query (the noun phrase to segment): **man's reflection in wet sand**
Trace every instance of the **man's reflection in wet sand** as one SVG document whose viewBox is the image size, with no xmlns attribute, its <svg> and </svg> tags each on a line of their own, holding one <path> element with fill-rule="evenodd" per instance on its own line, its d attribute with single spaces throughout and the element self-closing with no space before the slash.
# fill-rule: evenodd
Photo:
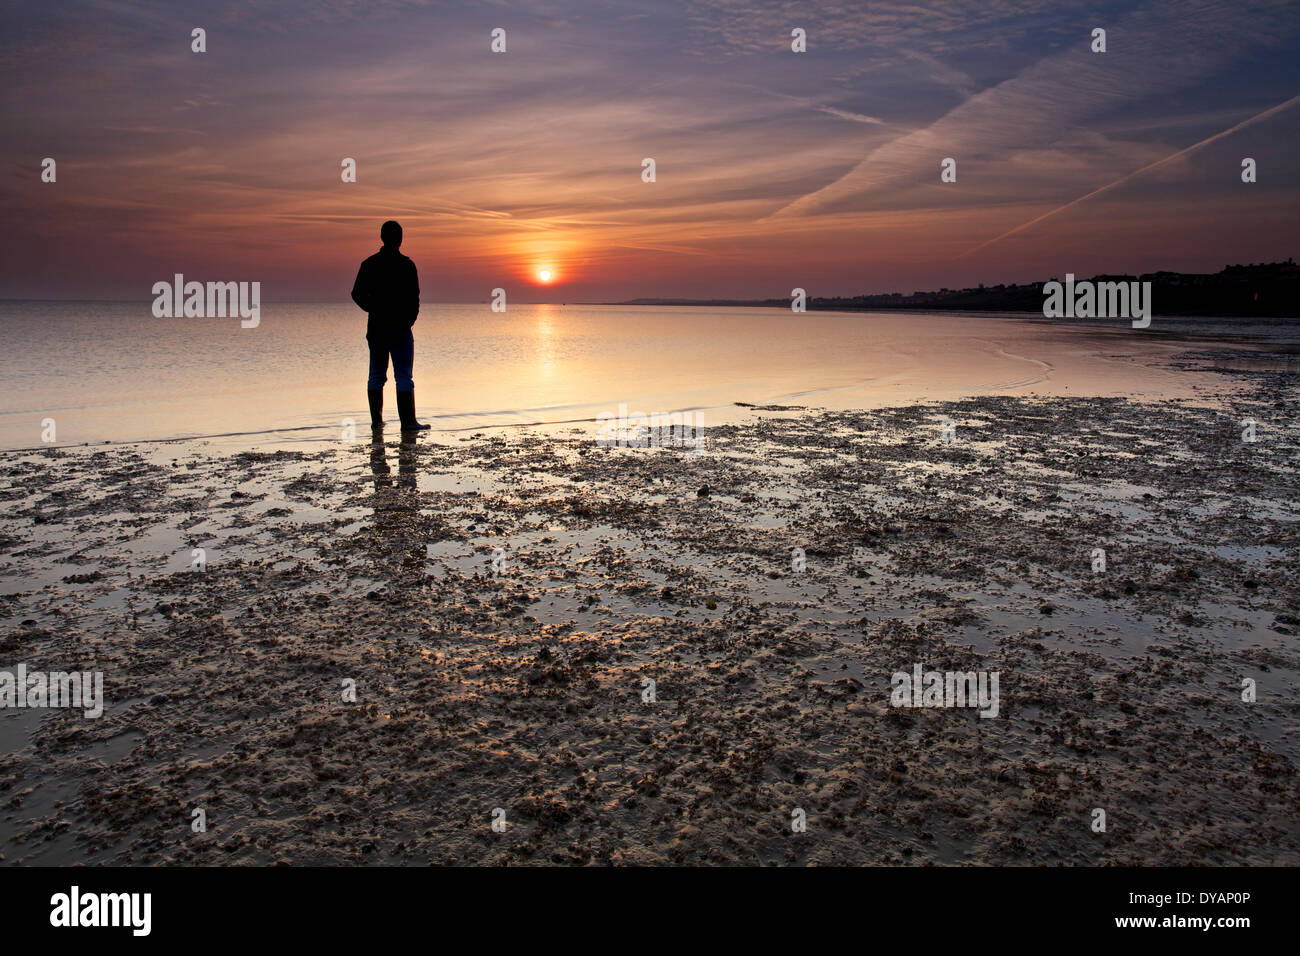
<svg viewBox="0 0 1300 956">
<path fill-rule="evenodd" d="M 416 490 L 416 434 L 403 432 L 398 450 L 398 471 L 397 488 L 406 491 Z M 382 434 L 377 432 L 371 443 L 371 466 L 377 498 L 382 489 L 394 487 Z M 415 503 L 411 501 L 408 507 L 414 507 Z M 389 509 L 401 506 L 389 505 Z M 380 507 L 377 502 L 376 509 Z"/>
<path fill-rule="evenodd" d="M 373 509 L 373 550 L 377 577 L 389 576 L 396 577 L 405 572 L 414 571 L 422 574 L 425 551 L 418 528 L 419 506 L 416 473 L 416 433 L 404 433 L 397 448 L 397 474 L 395 482 L 381 433 L 376 433 L 371 443 L 370 462 L 374 482 Z"/>
</svg>

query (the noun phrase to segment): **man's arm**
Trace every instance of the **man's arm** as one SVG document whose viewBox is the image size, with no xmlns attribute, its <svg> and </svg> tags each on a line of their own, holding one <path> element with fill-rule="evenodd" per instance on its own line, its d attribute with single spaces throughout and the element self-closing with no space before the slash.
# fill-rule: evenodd
<svg viewBox="0 0 1300 956">
<path fill-rule="evenodd" d="M 411 303 L 410 326 L 414 325 L 419 313 L 419 296 L 418 273 L 416 268 L 413 262 L 411 262 Z"/>
<path fill-rule="evenodd" d="M 360 267 L 351 292 L 351 298 L 365 312 L 370 313 L 369 304 L 371 300 L 370 284 L 365 260 Z"/>
</svg>

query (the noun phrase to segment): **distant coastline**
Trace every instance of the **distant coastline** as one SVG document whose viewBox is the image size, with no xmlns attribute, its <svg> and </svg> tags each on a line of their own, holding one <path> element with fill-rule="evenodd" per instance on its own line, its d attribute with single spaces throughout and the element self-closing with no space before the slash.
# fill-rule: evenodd
<svg viewBox="0 0 1300 956">
<path fill-rule="evenodd" d="M 1138 275 L 1105 274 L 1087 277 L 1095 282 L 1151 281 L 1156 315 L 1280 317 L 1300 317 L 1300 267 L 1290 258 L 1283 262 L 1228 266 L 1214 274 L 1198 274 L 1163 271 Z M 1058 276 L 1030 284 L 981 286 L 972 288 L 838 297 L 809 297 L 807 303 L 808 310 L 856 311 L 895 310 L 973 312 L 1042 312 L 1044 283 L 1063 278 Z M 790 307 L 790 298 L 754 300 L 728 299 L 643 298 L 596 304 L 629 306 Z"/>
</svg>

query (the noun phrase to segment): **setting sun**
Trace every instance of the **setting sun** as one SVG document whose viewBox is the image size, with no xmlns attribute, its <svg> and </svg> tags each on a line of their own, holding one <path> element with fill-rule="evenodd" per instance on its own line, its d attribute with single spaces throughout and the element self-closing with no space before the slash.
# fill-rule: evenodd
<svg viewBox="0 0 1300 956">
<path fill-rule="evenodd" d="M 547 282 L 551 281 L 553 274 L 552 270 L 544 268 L 538 271 L 538 277 L 543 282 Z"/>
</svg>

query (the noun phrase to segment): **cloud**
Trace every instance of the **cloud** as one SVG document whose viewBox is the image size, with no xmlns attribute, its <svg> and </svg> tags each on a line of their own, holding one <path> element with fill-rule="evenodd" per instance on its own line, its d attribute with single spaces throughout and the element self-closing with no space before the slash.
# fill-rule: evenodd
<svg viewBox="0 0 1300 956">
<path fill-rule="evenodd" d="M 1014 77 L 974 95 L 936 121 L 878 147 L 843 176 L 779 208 L 770 217 L 777 219 L 829 210 L 901 182 L 938 181 L 940 160 L 953 156 L 959 163 L 1006 155 L 1009 150 L 1049 146 L 1071 130 L 1128 103 L 1175 91 L 1224 68 L 1256 47 L 1276 45 L 1300 30 L 1300 5 L 1273 0 L 1238 3 L 1177 3 L 1143 8 L 1118 21 L 1108 31 L 1108 53 L 1091 53 L 1088 32 L 1081 29 L 1076 45 L 1049 56 Z"/>
<path fill-rule="evenodd" d="M 1167 164 L 1174 162 L 1200 149 L 1256 123 L 1300 103 L 1300 95 L 1297 95 L 1198 142 L 1125 175 L 1116 180 L 1072 200 L 978 245 L 964 253 L 961 257 L 970 255 L 1061 212 L 1073 207 Z"/>
<path fill-rule="evenodd" d="M 736 55 L 788 49 L 792 27 L 807 29 L 809 55 L 821 50 L 858 50 L 871 47 L 882 51 L 923 48 L 933 55 L 954 49 L 1006 47 L 1075 11 L 1090 9 L 1092 5 L 1076 0 L 956 0 L 927 4 L 904 0 L 821 0 L 814 4 L 793 0 L 688 0 L 686 6 L 697 48 L 712 55 Z"/>
<path fill-rule="evenodd" d="M 884 125 L 885 121 L 879 118 L 874 117 L 836 108 L 827 106 L 819 106 L 815 108 L 821 112 L 854 122 L 867 124 Z"/>
</svg>

